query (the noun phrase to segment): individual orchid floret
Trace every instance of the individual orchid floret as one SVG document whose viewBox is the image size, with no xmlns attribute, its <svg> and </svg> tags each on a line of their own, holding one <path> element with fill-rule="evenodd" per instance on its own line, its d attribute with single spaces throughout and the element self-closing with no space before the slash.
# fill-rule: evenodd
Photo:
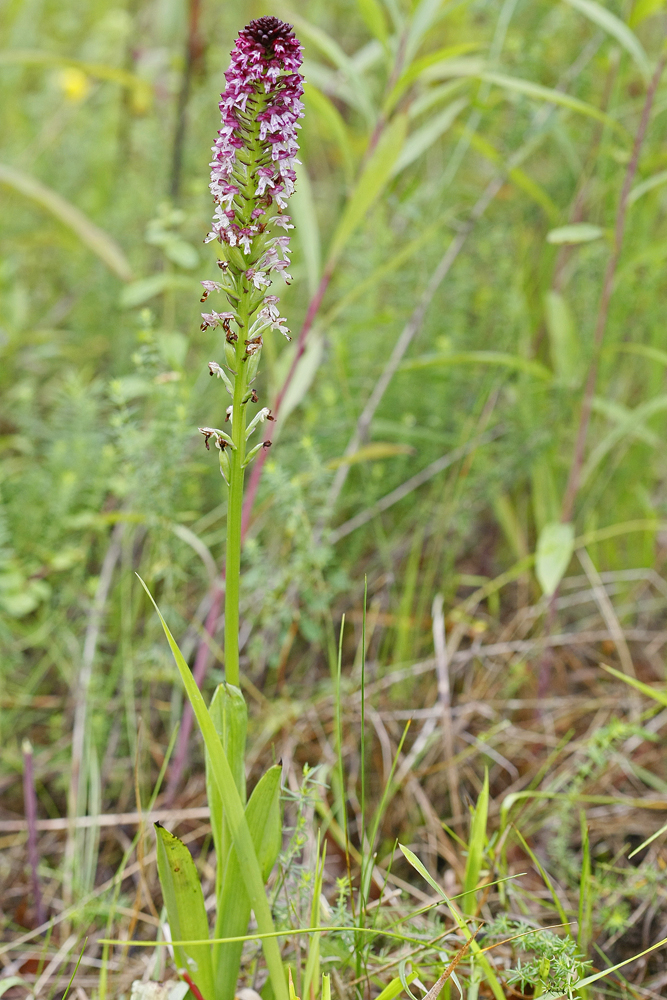
<svg viewBox="0 0 667 1000">
<path fill-rule="evenodd" d="M 216 362 L 209 362 L 208 365 L 210 375 L 221 378 L 229 394 L 233 396 L 233 386 L 225 370 Z"/>
<path fill-rule="evenodd" d="M 203 321 L 201 327 L 202 331 L 210 327 L 216 327 L 222 325 L 226 329 L 231 321 L 236 319 L 235 313 L 231 312 L 224 312 L 220 313 L 213 311 L 210 313 L 202 313 L 201 316 Z"/>
<path fill-rule="evenodd" d="M 261 422 L 262 424 L 265 420 L 274 421 L 275 419 L 271 414 L 271 410 L 265 406 L 264 408 L 260 409 L 248 426 L 246 432 L 246 441 Z"/>
</svg>

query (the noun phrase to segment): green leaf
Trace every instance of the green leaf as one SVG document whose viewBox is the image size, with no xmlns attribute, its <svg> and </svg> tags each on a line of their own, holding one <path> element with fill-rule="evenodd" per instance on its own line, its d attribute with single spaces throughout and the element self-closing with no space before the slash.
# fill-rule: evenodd
<svg viewBox="0 0 667 1000">
<path fill-rule="evenodd" d="M 545 298 L 545 315 L 550 344 L 551 359 L 558 381 L 565 385 L 572 387 L 576 386 L 580 380 L 581 359 L 580 342 L 576 334 L 574 320 L 567 302 L 560 293 L 550 290 Z"/>
<path fill-rule="evenodd" d="M 280 421 L 275 429 L 282 429 L 288 416 L 299 406 L 311 386 L 324 355 L 324 340 L 320 332 L 315 332 L 309 336 L 304 352 L 298 362 L 293 377 L 283 398 L 280 410 Z M 277 435 L 274 431 L 274 442 Z"/>
<path fill-rule="evenodd" d="M 551 380 L 552 374 L 545 366 L 538 362 L 502 352 L 484 351 L 470 351 L 438 354 L 430 354 L 407 360 L 399 366 L 400 370 L 416 370 L 434 367 L 445 367 L 458 364 L 482 364 L 497 365 L 514 369 L 544 380 Z"/>
<path fill-rule="evenodd" d="M 73 231 L 81 241 L 86 246 L 119 278 L 124 281 L 132 281 L 133 275 L 130 265 L 120 247 L 112 237 L 92 222 L 85 214 L 55 191 L 34 178 L 7 165 L 0 164 L 0 182 L 6 185 L 36 203 Z"/>
<path fill-rule="evenodd" d="M 625 129 L 615 120 L 592 105 L 578 99 L 560 91 L 523 79 L 492 72 L 480 72 L 479 77 L 484 80 L 505 89 L 516 92 L 535 99 L 558 105 L 603 122 L 615 131 L 626 135 Z"/>
<path fill-rule="evenodd" d="M 357 0 L 357 4 L 361 15 L 370 32 L 384 45 L 388 39 L 388 26 L 386 20 L 385 14 L 380 3 L 376 0 Z"/>
<path fill-rule="evenodd" d="M 462 900 L 461 907 L 464 914 L 471 915 L 475 913 L 477 907 L 475 891 L 478 885 L 483 862 L 486 839 L 486 832 L 489 797 L 488 769 L 485 774 L 483 787 L 479 795 L 473 815 L 468 846 L 468 855 L 466 863 L 463 888 L 465 893 Z"/>
<path fill-rule="evenodd" d="M 434 25 L 440 13 L 444 0 L 420 0 L 411 18 L 406 47 L 406 62 L 410 63 L 414 55 L 419 48 L 423 39 Z"/>
<path fill-rule="evenodd" d="M 605 664 L 600 664 L 604 670 L 613 676 L 617 679 L 622 681 L 646 696 L 652 699 L 667 708 L 667 690 L 654 688 L 640 681 L 636 678 L 623 673 L 620 671 Z"/>
<path fill-rule="evenodd" d="M 306 128 L 313 118 L 317 120 L 325 137 L 334 142 L 340 151 L 347 184 L 352 184 L 355 168 L 355 159 L 346 123 L 333 102 L 319 89 L 311 81 L 307 81 L 304 88 L 304 100 L 306 107 Z"/>
<path fill-rule="evenodd" d="M 575 985 L 578 991 L 603 978 L 630 963 L 635 962 L 639 959 L 663 946 L 667 945 L 667 938 L 663 938 L 640 953 L 634 955 L 611 967 L 595 973 L 578 981 Z"/>
<path fill-rule="evenodd" d="M 642 424 L 652 416 L 667 409 L 667 395 L 662 394 L 641 404 L 633 409 L 628 411 L 627 418 L 614 427 L 592 450 L 582 470 L 581 481 L 582 486 L 587 482 L 597 467 L 611 450 L 626 436 L 635 435 L 642 430 Z"/>
<path fill-rule="evenodd" d="M 575 223 L 559 227 L 548 232 L 546 239 L 548 243 L 557 245 L 568 244 L 576 244 L 594 241 L 600 238 L 604 235 L 604 231 L 601 227 L 587 223 Z"/>
<path fill-rule="evenodd" d="M 272 934 L 275 930 L 264 886 L 264 881 L 241 799 L 238 793 L 233 775 L 214 725 L 198 687 L 182 654 L 144 581 L 138 577 L 158 615 L 199 726 L 211 761 L 211 769 L 223 801 L 232 838 L 244 875 L 245 886 L 260 933 Z M 272 986 L 276 1000 L 288 1000 L 279 945 L 274 937 L 263 939 L 263 948 Z"/>
<path fill-rule="evenodd" d="M 326 267 L 330 270 L 350 238 L 380 194 L 391 177 L 392 171 L 404 145 L 407 128 L 407 115 L 397 114 L 381 135 L 376 147 L 367 162 L 352 194 L 346 205 L 332 240 Z"/>
<path fill-rule="evenodd" d="M 209 937 L 209 930 L 203 895 L 198 874 L 190 852 L 182 842 L 158 823 L 154 823 L 157 840 L 157 867 L 168 917 L 172 940 L 203 940 Z M 210 945 L 174 945 L 174 956 L 177 969 L 185 969 L 201 992 L 205 1000 L 212 1000 L 215 996 Z"/>
<path fill-rule="evenodd" d="M 391 177 L 394 177 L 425 152 L 449 129 L 459 114 L 469 103 L 468 98 L 460 98 L 446 107 L 438 114 L 434 116 L 425 124 L 410 134 L 406 140 L 402 150 L 392 167 Z"/>
<path fill-rule="evenodd" d="M 177 273 L 161 272 L 130 283 L 122 290 L 119 300 L 120 308 L 136 308 L 158 295 L 168 291 L 184 291 L 192 295 L 201 294 L 201 285 L 199 281 L 191 277 Z"/>
<path fill-rule="evenodd" d="M 468 924 L 439 885 L 431 876 L 416 855 L 410 849 L 399 844 L 399 848 L 408 861 L 425 879 L 428 883 L 445 901 L 454 919 L 467 941 L 470 941 L 470 947 L 485 974 L 488 983 L 496 1000 L 505 1000 L 505 993 L 493 969 L 478 943 L 474 940 Z"/>
<path fill-rule="evenodd" d="M 479 48 L 479 43 L 469 42 L 471 43 L 461 43 L 440 49 L 415 61 L 399 78 L 386 99 L 383 110 L 387 113 L 392 110 L 401 96 L 414 82 L 420 78 L 425 71 L 435 67 L 436 70 L 443 67 L 448 70 L 447 63 L 459 56 L 464 55 Z"/>
<path fill-rule="evenodd" d="M 290 213 L 294 222 L 299 245 L 301 249 L 306 272 L 309 296 L 312 298 L 318 287 L 321 275 L 321 246 L 319 226 L 311 184 L 306 168 L 301 163 L 297 167 L 297 177 L 296 190 L 291 199 L 290 206 Z"/>
<path fill-rule="evenodd" d="M 634 29 L 644 20 L 651 16 L 660 12 L 665 5 L 665 0 L 637 0 L 633 7 L 632 13 L 629 19 L 629 26 Z"/>
<path fill-rule="evenodd" d="M 667 170 L 658 173 L 640 183 L 630 191 L 628 199 L 628 205 L 632 205 L 642 196 L 655 188 L 667 183 Z"/>
<path fill-rule="evenodd" d="M 536 575 L 544 594 L 550 597 L 555 593 L 567 569 L 574 550 L 574 526 L 570 523 L 552 522 L 545 525 L 540 533 L 537 544 L 535 562 L 535 569 Z"/>
<path fill-rule="evenodd" d="M 609 10 L 593 0 L 564 0 L 571 6 L 580 12 L 591 21 L 610 35 L 629 53 L 646 79 L 650 74 L 650 65 L 648 57 L 643 47 L 630 27 Z"/>
<path fill-rule="evenodd" d="M 404 444 L 376 441 L 361 448 L 352 454 L 335 458 L 326 463 L 326 469 L 333 470 L 341 466 L 356 464 L 367 461 L 375 461 L 396 456 L 396 455 L 413 454 L 414 448 Z"/>
<path fill-rule="evenodd" d="M 268 770 L 257 784 L 249 800 L 245 814 L 263 879 L 267 880 L 279 853 L 282 840 L 282 831 L 280 811 L 280 789 L 281 767 L 277 765 Z M 222 891 L 218 899 L 218 911 L 215 930 L 215 938 L 223 938 L 241 936 L 247 933 L 251 910 L 251 906 L 247 891 L 243 865 L 239 863 L 237 852 L 233 849 L 229 854 L 222 882 Z M 213 956 L 216 1000 L 233 1000 L 239 974 L 243 941 L 214 944 Z"/>
<path fill-rule="evenodd" d="M 219 684 L 215 691 L 209 707 L 209 712 L 226 755 L 240 799 L 245 804 L 246 798 L 245 754 L 247 725 L 247 706 L 239 688 L 228 684 Z M 216 898 L 220 899 L 223 878 L 231 846 L 231 838 L 228 827 L 225 823 L 223 801 L 214 778 L 210 755 L 205 751 L 207 800 L 211 811 L 211 824 L 217 862 L 216 867 Z"/>
</svg>

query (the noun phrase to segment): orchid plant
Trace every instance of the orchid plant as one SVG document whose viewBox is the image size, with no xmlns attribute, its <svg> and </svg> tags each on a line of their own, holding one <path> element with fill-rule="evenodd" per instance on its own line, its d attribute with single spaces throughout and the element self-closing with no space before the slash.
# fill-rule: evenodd
<svg viewBox="0 0 667 1000">
<path fill-rule="evenodd" d="M 202 889 L 191 854 L 180 840 L 157 823 L 158 868 L 178 972 L 198 1000 L 233 1000 L 238 982 L 242 945 L 252 910 L 260 932 L 275 1000 L 287 1000 L 288 992 L 265 886 L 282 844 L 280 805 L 280 766 L 273 766 L 259 781 L 246 805 L 245 758 L 247 711 L 240 685 L 238 633 L 242 503 L 245 469 L 268 442 L 251 448 L 247 442 L 260 423 L 273 417 L 265 406 L 248 420 L 248 406 L 259 402 L 255 386 L 265 333 L 275 329 L 290 339 L 285 319 L 280 316 L 277 297 L 269 293 L 275 273 L 289 283 L 289 230 L 293 227 L 285 210 L 294 189 L 298 120 L 303 115 L 300 43 L 289 25 L 273 17 L 261 17 L 241 30 L 233 50 L 220 105 L 222 125 L 213 148 L 210 189 L 216 206 L 211 229 L 205 241 L 219 245 L 220 280 L 203 280 L 203 302 L 214 292 L 225 296 L 228 309 L 202 313 L 202 329 L 220 328 L 224 335 L 224 361 L 209 363 L 210 374 L 219 377 L 232 400 L 225 414 L 229 429 L 200 427 L 207 449 L 213 440 L 228 493 L 225 611 L 225 682 L 218 687 L 208 708 L 164 620 L 160 617 L 205 741 L 208 797 L 217 859 L 215 932 L 211 937 Z"/>
</svg>

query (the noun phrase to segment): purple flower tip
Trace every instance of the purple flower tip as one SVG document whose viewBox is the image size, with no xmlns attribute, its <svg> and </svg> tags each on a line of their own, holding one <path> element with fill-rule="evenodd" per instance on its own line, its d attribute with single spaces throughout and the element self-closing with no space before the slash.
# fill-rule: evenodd
<svg viewBox="0 0 667 1000">
<path fill-rule="evenodd" d="M 262 235 L 270 221 L 267 215 L 273 203 L 282 211 L 294 189 L 298 119 L 303 117 L 301 62 L 301 46 L 290 25 L 274 17 L 262 17 L 251 22 L 240 32 L 231 55 L 231 64 L 225 75 L 226 87 L 220 102 L 222 125 L 213 149 L 210 189 L 216 203 L 216 212 L 207 242 L 215 239 L 232 247 L 241 246 L 245 255 L 252 256 L 256 237 Z"/>
</svg>

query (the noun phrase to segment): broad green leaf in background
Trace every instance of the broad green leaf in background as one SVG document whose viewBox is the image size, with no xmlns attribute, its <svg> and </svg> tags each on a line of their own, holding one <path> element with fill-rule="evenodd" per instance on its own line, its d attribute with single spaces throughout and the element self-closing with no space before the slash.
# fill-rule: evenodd
<svg viewBox="0 0 667 1000">
<path fill-rule="evenodd" d="M 160 824 L 156 822 L 157 854 L 157 866 L 172 940 L 206 940 L 209 936 L 208 921 L 199 877 L 190 852 L 183 843 Z M 174 956 L 177 968 L 186 970 L 205 998 L 214 997 L 214 984 L 210 945 L 174 945 Z"/>
<path fill-rule="evenodd" d="M 346 205 L 332 240 L 327 263 L 327 269 L 331 269 L 351 236 L 381 193 L 391 176 L 392 171 L 404 145 L 407 128 L 407 115 L 397 114 L 381 135 L 376 147 L 367 162 L 352 194 Z"/>
<path fill-rule="evenodd" d="M 641 356 L 665 366 L 667 366 L 667 351 L 647 345 L 632 343 L 621 343 L 623 344 L 611 345 L 606 349 L 604 353 L 613 353 L 618 352 L 634 354 Z"/>
<path fill-rule="evenodd" d="M 438 19 L 444 0 L 419 0 L 410 22 L 405 52 L 406 63 L 409 64 L 418 50 L 423 40 Z"/>
<path fill-rule="evenodd" d="M 201 293 L 201 286 L 199 280 L 181 274 L 166 272 L 161 272 L 132 282 L 124 287 L 119 298 L 119 305 L 125 309 L 138 307 L 158 295 L 166 291 L 186 291 L 191 294 Z"/>
<path fill-rule="evenodd" d="M 650 74 L 650 64 L 646 52 L 631 28 L 605 7 L 593 0 L 564 0 L 569 4 L 610 35 L 629 53 L 646 79 Z"/>
<path fill-rule="evenodd" d="M 398 369 L 405 371 L 425 368 L 444 367 L 460 364 L 474 364 L 497 365 L 517 370 L 544 380 L 551 380 L 552 374 L 547 367 L 540 363 L 523 357 L 502 352 L 484 351 L 467 351 L 424 355 L 402 362 Z"/>
<path fill-rule="evenodd" d="M 384 45 L 388 39 L 388 27 L 385 14 L 378 0 L 357 0 L 358 7 L 363 20 L 371 33 Z"/>
<path fill-rule="evenodd" d="M 579 339 L 576 334 L 574 319 L 568 304 L 564 297 L 558 292 L 550 289 L 545 298 L 545 315 L 550 344 L 550 354 L 557 380 L 565 385 L 574 387 L 578 383 L 581 371 L 581 353 Z"/>
<path fill-rule="evenodd" d="M 476 912 L 477 903 L 474 891 L 478 885 L 483 862 L 486 839 L 486 833 L 489 797 L 488 769 L 485 773 L 484 783 L 473 812 L 468 844 L 468 855 L 466 863 L 463 889 L 465 894 L 461 902 L 461 907 L 464 914 L 471 915 Z"/>
<path fill-rule="evenodd" d="M 7 165 L 0 164 L 0 184 L 4 184 L 35 202 L 69 228 L 78 236 L 82 243 L 95 253 L 117 277 L 126 282 L 132 281 L 133 275 L 130 265 L 120 247 L 112 237 L 96 225 L 79 209 L 53 190 L 32 177 Z"/>
<path fill-rule="evenodd" d="M 644 180 L 634 187 L 630 192 L 628 199 L 628 205 L 632 205 L 645 194 L 658 187 L 667 183 L 667 171 L 662 171 Z"/>
<path fill-rule="evenodd" d="M 574 527 L 572 523 L 552 522 L 545 525 L 539 535 L 536 549 L 535 564 L 536 575 L 545 596 L 550 597 L 555 593 L 567 569 L 574 550 Z"/>
<path fill-rule="evenodd" d="M 298 164 L 297 169 L 297 177 L 296 190 L 290 201 L 290 214 L 293 219 L 298 240 L 302 253 L 307 279 L 308 291 L 310 298 L 314 295 L 320 282 L 321 272 L 321 246 L 319 226 L 312 189 L 308 173 L 303 164 Z"/>
<path fill-rule="evenodd" d="M 479 78 L 507 90 L 516 92 L 535 99 L 558 105 L 605 123 L 615 131 L 626 135 L 625 129 L 614 119 L 594 106 L 560 91 L 523 79 L 492 72 L 482 72 Z"/>
<path fill-rule="evenodd" d="M 666 0 L 636 0 L 628 23 L 630 28 L 634 28 L 644 20 L 651 16 L 660 12 L 665 5 Z"/>
<path fill-rule="evenodd" d="M 667 395 L 662 394 L 642 404 L 627 412 L 627 418 L 619 422 L 592 450 L 582 470 L 580 483 L 583 487 L 598 466 L 610 451 L 626 436 L 635 435 L 645 421 L 656 414 L 667 410 Z"/>
<path fill-rule="evenodd" d="M 315 377 L 324 355 L 324 339 L 318 331 L 309 336 L 305 349 L 298 362 L 292 379 L 283 398 L 280 409 L 280 418 L 273 435 L 273 440 L 276 441 L 276 431 L 279 432 L 283 428 L 287 418 L 292 412 L 303 400 Z M 292 351 L 286 355 L 286 359 L 291 363 Z"/>
<path fill-rule="evenodd" d="M 307 81 L 304 88 L 304 101 L 306 106 L 307 122 L 311 121 L 311 116 L 314 115 L 324 134 L 336 144 L 341 154 L 342 162 L 346 180 L 349 185 L 353 180 L 355 168 L 355 159 L 347 126 L 339 111 L 331 100 L 319 89 L 311 81 Z"/>
<path fill-rule="evenodd" d="M 430 119 L 427 123 L 410 134 L 407 138 L 400 154 L 394 163 L 391 172 L 391 177 L 394 177 L 425 152 L 449 129 L 459 114 L 469 103 L 468 98 L 459 98 Z"/>
<path fill-rule="evenodd" d="M 350 465 L 368 461 L 374 461 L 403 454 L 414 454 L 414 449 L 407 445 L 389 442 L 375 441 L 361 448 L 352 454 L 330 460 L 326 465 L 326 469 L 333 470 L 343 465 Z"/>
<path fill-rule="evenodd" d="M 211 770 L 223 800 L 235 850 L 244 874 L 244 883 L 260 933 L 274 934 L 275 929 L 264 885 L 264 879 L 242 802 L 237 790 L 234 778 L 213 722 L 204 702 L 202 695 L 182 654 L 144 581 L 138 577 L 157 613 L 202 734 L 211 762 Z M 275 937 L 264 938 L 262 945 L 272 987 L 277 1000 L 288 1000 L 279 945 Z"/>
<path fill-rule="evenodd" d="M 600 238 L 604 235 L 604 231 L 601 227 L 587 223 L 573 223 L 550 230 L 547 235 L 546 239 L 548 243 L 557 245 L 570 244 L 576 244 L 594 241 Z"/>
</svg>

